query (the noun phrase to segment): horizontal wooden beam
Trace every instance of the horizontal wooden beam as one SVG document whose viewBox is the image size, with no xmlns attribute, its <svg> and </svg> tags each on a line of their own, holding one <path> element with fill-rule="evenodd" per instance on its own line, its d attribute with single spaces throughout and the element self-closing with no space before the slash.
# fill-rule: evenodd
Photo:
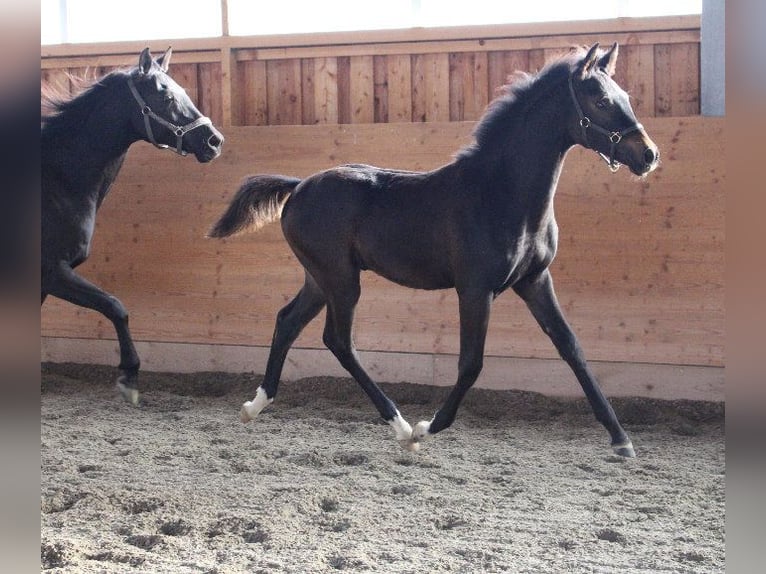
<svg viewBox="0 0 766 574">
<path fill-rule="evenodd" d="M 41 69 L 81 68 L 99 66 L 122 67 L 128 67 L 136 65 L 138 61 L 138 55 L 142 48 L 129 52 L 114 54 L 106 54 L 102 53 L 86 55 L 75 55 L 41 59 Z M 204 51 L 180 51 L 174 48 L 171 62 L 175 64 L 185 64 L 216 63 L 221 62 L 223 57 L 220 49 Z M 165 51 L 170 43 L 163 46 L 158 44 L 151 46 L 158 56 Z"/>
<path fill-rule="evenodd" d="M 292 47 L 236 50 L 237 61 L 324 57 L 446 53 L 506 51 L 538 49 L 564 49 L 597 41 L 606 46 L 615 42 L 623 46 L 628 45 L 698 43 L 700 39 L 699 29 L 647 32 L 638 36 L 635 32 L 593 33 L 578 35 L 527 37 L 516 37 L 462 40 L 444 40 L 425 42 L 415 42 Z"/>
</svg>

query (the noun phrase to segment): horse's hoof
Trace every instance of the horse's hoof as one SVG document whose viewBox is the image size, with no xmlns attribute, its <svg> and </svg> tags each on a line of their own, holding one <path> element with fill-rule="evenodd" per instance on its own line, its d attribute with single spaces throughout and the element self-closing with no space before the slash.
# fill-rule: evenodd
<svg viewBox="0 0 766 574">
<path fill-rule="evenodd" d="M 419 449 L 419 445 L 412 440 L 412 429 L 408 422 L 397 412 L 396 416 L 388 422 L 394 428 L 397 442 L 399 443 L 402 448 L 411 452 L 415 452 Z"/>
<path fill-rule="evenodd" d="M 404 439 L 398 441 L 401 447 L 405 450 L 411 452 L 418 452 L 420 448 L 420 443 L 416 442 L 411 439 Z"/>
<path fill-rule="evenodd" d="M 127 379 L 124 375 L 118 378 L 116 385 L 116 387 L 125 401 L 134 406 L 138 406 L 140 402 L 140 394 L 137 388 L 124 384 Z"/>
<path fill-rule="evenodd" d="M 247 400 L 242 406 L 240 412 L 240 419 L 243 424 L 250 422 L 253 418 L 250 414 L 248 407 L 252 407 L 252 402 Z"/>
<path fill-rule="evenodd" d="M 631 441 L 630 440 L 618 444 L 612 445 L 613 450 L 616 455 L 627 458 L 635 458 L 635 452 Z"/>
<path fill-rule="evenodd" d="M 426 421 L 419 421 L 415 426 L 412 432 L 411 441 L 414 443 L 418 443 L 426 439 L 431 436 L 430 429 L 430 422 Z"/>
</svg>

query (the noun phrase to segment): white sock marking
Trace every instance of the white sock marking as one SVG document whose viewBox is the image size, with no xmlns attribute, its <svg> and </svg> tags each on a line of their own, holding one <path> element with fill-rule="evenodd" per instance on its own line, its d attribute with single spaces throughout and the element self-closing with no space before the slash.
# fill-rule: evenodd
<svg viewBox="0 0 766 574">
<path fill-rule="evenodd" d="M 430 429 L 430 421 L 419 421 L 415 426 L 412 433 L 412 439 L 415 441 L 421 441 L 431 436 Z"/>
<path fill-rule="evenodd" d="M 251 419 L 255 418 L 265 407 L 274 400 L 268 398 L 264 389 L 260 387 L 257 390 L 256 395 L 252 401 L 248 401 L 243 404 L 243 409 Z"/>
<path fill-rule="evenodd" d="M 401 441 L 410 440 L 412 435 L 412 429 L 409 423 L 397 412 L 397 415 L 388 423 L 394 428 L 396 435 L 396 440 Z"/>
</svg>

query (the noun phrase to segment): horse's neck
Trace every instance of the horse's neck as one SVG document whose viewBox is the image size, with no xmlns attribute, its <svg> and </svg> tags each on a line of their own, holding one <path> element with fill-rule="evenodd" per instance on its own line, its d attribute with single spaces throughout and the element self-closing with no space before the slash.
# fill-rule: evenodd
<svg viewBox="0 0 766 574">
<path fill-rule="evenodd" d="M 127 153 L 123 153 L 122 155 L 107 164 L 105 168 L 102 172 L 103 176 L 97 191 L 97 201 L 96 206 L 99 208 L 109 191 L 121 168 Z"/>
<path fill-rule="evenodd" d="M 556 109 L 556 104 L 542 105 L 533 112 L 546 119 L 540 123 L 531 118 L 517 123 L 514 130 L 508 136 L 509 145 L 498 158 L 497 172 L 494 178 L 495 186 L 491 193 L 495 194 L 502 207 L 517 214 L 523 214 L 530 222 L 547 220 L 553 216 L 553 200 L 566 153 L 571 146 L 567 136 L 561 111 Z M 540 124 L 547 125 L 546 129 L 540 130 Z"/>
<path fill-rule="evenodd" d="M 131 121 L 131 115 L 136 109 L 138 104 L 131 100 L 123 102 L 124 94 L 117 94 L 111 93 L 100 105 L 95 107 L 85 122 L 82 140 L 89 151 L 94 165 L 99 164 L 101 168 L 108 169 L 115 164 L 121 164 L 130 146 L 140 138 L 133 128 Z M 119 90 L 123 88 L 126 93 L 127 88 L 123 86 L 114 86 L 111 90 Z"/>
<path fill-rule="evenodd" d="M 63 153 L 64 157 L 61 162 L 70 175 L 69 179 L 72 184 L 71 194 L 81 197 L 87 203 L 99 207 L 108 193 L 121 168 L 130 145 L 139 139 L 131 124 L 130 117 L 135 102 L 121 103 L 115 94 L 105 94 L 105 100 L 97 106 L 84 118 L 79 132 L 62 141 L 59 153 Z"/>
</svg>

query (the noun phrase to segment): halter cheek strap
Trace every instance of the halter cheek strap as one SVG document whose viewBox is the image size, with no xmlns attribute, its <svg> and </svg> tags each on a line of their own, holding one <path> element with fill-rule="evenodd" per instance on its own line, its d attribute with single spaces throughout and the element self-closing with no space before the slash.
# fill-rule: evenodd
<svg viewBox="0 0 766 574">
<path fill-rule="evenodd" d="M 159 144 L 156 140 L 152 131 L 150 119 L 154 120 L 174 133 L 176 137 L 176 147 L 174 151 L 180 155 L 184 156 L 188 153 L 182 148 L 183 136 L 194 129 L 203 125 L 212 125 L 211 120 L 207 116 L 202 116 L 191 122 L 183 126 L 178 126 L 166 120 L 155 113 L 146 103 L 140 95 L 133 82 L 132 78 L 128 78 L 128 85 L 132 94 L 139 105 L 143 116 L 146 133 L 149 140 L 155 147 L 162 149 L 171 147 L 164 144 Z"/>
<path fill-rule="evenodd" d="M 610 131 L 597 124 L 593 123 L 583 112 L 574 90 L 572 81 L 572 77 L 570 74 L 568 81 L 570 93 L 577 113 L 579 118 L 579 123 L 584 141 L 586 147 L 590 148 L 588 137 L 588 130 L 591 129 L 607 137 L 610 142 L 610 152 L 608 157 L 597 150 L 596 151 L 608 165 L 611 172 L 616 172 L 619 168 L 621 164 L 615 160 L 615 154 L 617 146 L 625 135 L 629 134 L 635 131 L 642 130 L 643 126 L 638 122 L 624 130 L 620 131 Z"/>
</svg>

